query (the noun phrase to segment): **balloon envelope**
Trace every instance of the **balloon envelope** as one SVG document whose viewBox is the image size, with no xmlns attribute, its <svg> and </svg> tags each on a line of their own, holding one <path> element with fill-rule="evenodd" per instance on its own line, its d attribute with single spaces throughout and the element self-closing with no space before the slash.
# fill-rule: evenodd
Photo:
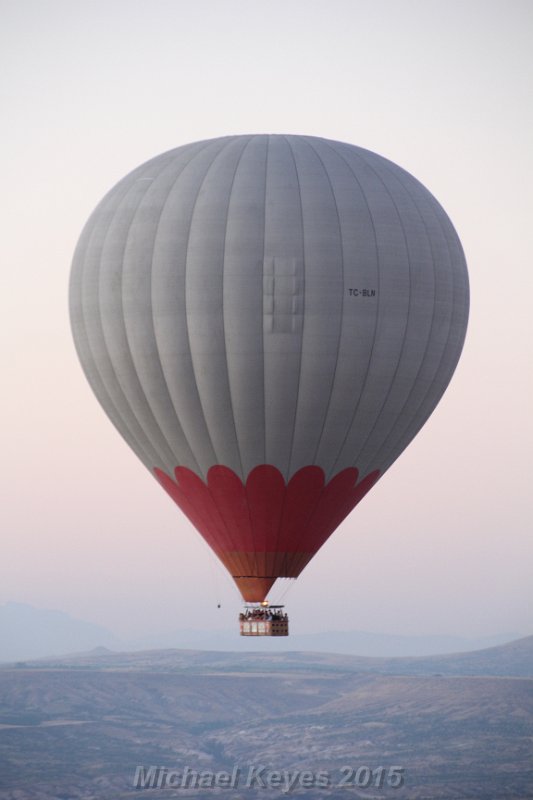
<svg viewBox="0 0 533 800">
<path fill-rule="evenodd" d="M 448 217 L 432 195 L 410 174 L 379 155 L 352 145 L 307 136 L 251 135 L 226 137 L 185 145 L 146 162 L 118 183 L 99 204 L 82 233 L 73 261 L 70 291 L 71 320 L 77 351 L 88 379 L 103 408 L 129 445 L 191 520 L 235 578 L 245 600 L 262 600 L 277 577 L 296 577 L 337 526 L 406 447 L 434 410 L 456 367 L 465 336 L 468 312 L 468 278 L 461 245 Z"/>
</svg>

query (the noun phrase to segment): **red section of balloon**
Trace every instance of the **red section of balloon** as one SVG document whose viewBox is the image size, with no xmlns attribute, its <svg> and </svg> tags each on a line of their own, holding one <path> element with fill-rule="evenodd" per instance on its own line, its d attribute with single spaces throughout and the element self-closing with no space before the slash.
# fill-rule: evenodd
<svg viewBox="0 0 533 800">
<path fill-rule="evenodd" d="M 206 482 L 187 467 L 176 467 L 174 479 L 158 468 L 153 470 L 161 484 L 236 578 L 244 577 L 296 577 L 331 534 L 364 496 L 379 478 L 379 471 L 375 470 L 359 480 L 357 468 L 345 468 L 326 483 L 323 470 L 317 466 L 306 466 L 293 475 L 287 484 L 279 470 L 271 465 L 260 465 L 251 471 L 245 483 L 227 466 L 217 465 L 209 469 Z"/>
</svg>

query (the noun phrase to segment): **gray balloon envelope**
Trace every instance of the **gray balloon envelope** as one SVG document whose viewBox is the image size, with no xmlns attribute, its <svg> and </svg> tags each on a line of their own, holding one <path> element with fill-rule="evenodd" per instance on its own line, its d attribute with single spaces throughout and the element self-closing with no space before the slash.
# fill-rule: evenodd
<svg viewBox="0 0 533 800">
<path fill-rule="evenodd" d="M 80 361 L 98 400 L 123 437 L 190 518 L 229 569 L 246 599 L 262 599 L 277 576 L 296 576 L 339 523 L 411 441 L 429 417 L 446 388 L 460 356 L 468 319 L 468 277 L 463 252 L 453 225 L 434 197 L 409 173 L 377 154 L 348 144 L 308 136 L 252 135 L 226 137 L 190 144 L 155 157 L 126 176 L 103 198 L 86 225 L 74 255 L 70 291 L 71 324 Z"/>
</svg>

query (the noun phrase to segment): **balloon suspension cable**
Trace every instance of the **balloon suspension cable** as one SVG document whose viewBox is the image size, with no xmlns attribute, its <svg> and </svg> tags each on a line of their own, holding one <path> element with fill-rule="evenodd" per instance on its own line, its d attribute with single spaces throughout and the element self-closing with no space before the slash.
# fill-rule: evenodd
<svg viewBox="0 0 533 800">
<path fill-rule="evenodd" d="M 209 560 L 209 564 L 211 576 L 211 584 L 215 602 L 217 608 L 221 608 L 220 596 L 218 584 L 218 577 L 213 563 L 211 557 Z"/>
<path fill-rule="evenodd" d="M 219 576 L 222 575 L 224 580 L 231 586 L 233 593 L 241 599 L 240 594 L 234 582 L 216 555 L 202 537 L 202 542 L 208 552 L 210 568 L 212 579 L 212 584 L 215 602 L 217 608 L 221 608 L 221 593 L 220 589 Z"/>
<path fill-rule="evenodd" d="M 279 598 L 275 602 L 281 605 L 290 591 L 292 590 L 295 584 L 295 578 L 278 578 L 278 581 L 283 580 L 288 581 L 284 588 Z"/>
</svg>

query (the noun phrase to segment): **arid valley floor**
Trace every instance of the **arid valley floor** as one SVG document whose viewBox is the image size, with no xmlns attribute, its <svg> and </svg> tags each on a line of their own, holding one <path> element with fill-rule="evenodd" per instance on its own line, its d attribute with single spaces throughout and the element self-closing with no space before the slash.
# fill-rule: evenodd
<svg viewBox="0 0 533 800">
<path fill-rule="evenodd" d="M 506 645 L 472 653 L 416 658 L 375 659 L 307 653 L 246 654 L 172 650 L 131 653 L 94 652 L 85 655 L 4 665 L 0 669 L 0 749 L 1 755 L 0 800 L 123 800 L 127 798 L 262 798 L 272 800 L 291 795 L 308 798 L 372 798 L 522 800 L 533 797 L 533 636 Z M 186 768 L 208 775 L 240 769 L 239 781 L 232 787 L 134 788 L 135 768 L 145 765 L 181 772 Z M 289 791 L 275 779 L 269 786 L 260 782 L 273 771 L 300 776 L 305 770 L 314 777 L 302 785 L 297 780 Z M 401 787 L 390 786 L 385 779 L 391 768 L 403 768 Z M 260 777 L 250 786 L 245 785 L 250 767 L 257 768 Z"/>
</svg>

